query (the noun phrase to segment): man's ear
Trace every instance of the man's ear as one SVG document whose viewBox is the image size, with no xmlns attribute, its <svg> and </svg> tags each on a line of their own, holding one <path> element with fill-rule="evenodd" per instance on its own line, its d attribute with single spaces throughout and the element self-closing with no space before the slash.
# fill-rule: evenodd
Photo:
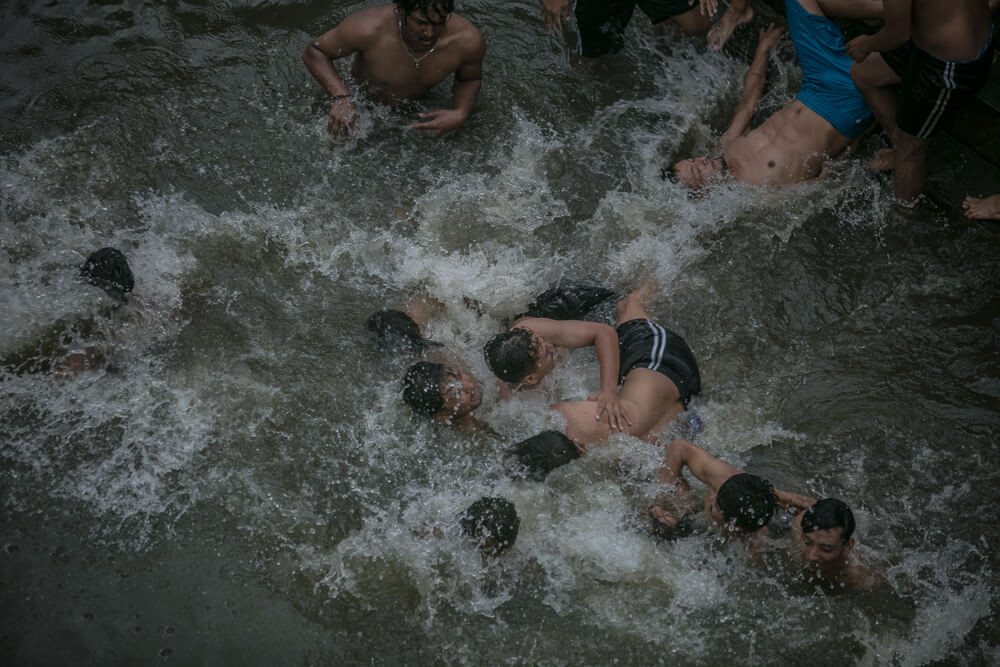
<svg viewBox="0 0 1000 667">
<path fill-rule="evenodd" d="M 451 425 L 452 421 L 451 417 L 452 416 L 443 411 L 433 415 L 432 418 L 438 421 L 447 425 Z"/>
<path fill-rule="evenodd" d="M 852 550 L 856 540 L 852 537 L 844 544 L 844 550 L 845 554 L 849 553 Z"/>
<path fill-rule="evenodd" d="M 541 380 L 535 372 L 533 372 L 522 378 L 519 384 L 524 388 L 532 388 L 537 387 Z"/>
</svg>

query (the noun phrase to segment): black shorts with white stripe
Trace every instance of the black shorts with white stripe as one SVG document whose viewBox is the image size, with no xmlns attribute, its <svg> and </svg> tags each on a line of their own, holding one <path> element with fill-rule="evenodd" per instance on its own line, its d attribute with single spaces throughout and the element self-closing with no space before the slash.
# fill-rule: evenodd
<svg viewBox="0 0 1000 667">
<path fill-rule="evenodd" d="M 895 49 L 881 54 L 883 59 L 902 80 L 896 122 L 901 130 L 913 136 L 927 138 L 935 134 L 949 116 L 965 101 L 977 94 L 988 78 L 993 58 L 992 28 L 990 33 L 977 56 L 973 60 L 958 62 L 941 60 L 921 50 L 910 41 Z"/>
<path fill-rule="evenodd" d="M 685 341 L 677 334 L 647 319 L 635 319 L 620 324 L 617 328 L 619 339 L 620 361 L 620 384 L 630 371 L 636 368 L 645 368 L 659 372 L 671 380 L 677 387 L 682 404 L 686 406 L 691 398 L 700 392 L 700 374 L 693 354 Z"/>
</svg>

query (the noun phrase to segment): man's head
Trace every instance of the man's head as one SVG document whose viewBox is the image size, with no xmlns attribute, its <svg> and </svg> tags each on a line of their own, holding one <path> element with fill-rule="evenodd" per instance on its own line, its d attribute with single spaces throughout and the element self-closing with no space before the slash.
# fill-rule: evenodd
<svg viewBox="0 0 1000 667">
<path fill-rule="evenodd" d="M 507 455 L 513 457 L 526 471 L 529 477 L 542 482 L 551 471 L 579 457 L 580 453 L 578 449 L 568 437 L 558 431 L 548 430 L 512 445 L 507 451 Z"/>
<path fill-rule="evenodd" d="M 466 374 L 439 363 L 421 361 L 410 366 L 404 374 L 402 392 L 404 401 L 415 411 L 443 422 L 449 423 L 467 416 L 481 404 L 482 396 L 481 390 L 475 381 Z"/>
<path fill-rule="evenodd" d="M 499 556 L 514 545 L 518 534 L 519 520 L 513 503 L 502 497 L 483 497 L 470 505 L 462 514 L 460 521 L 462 532 L 475 540 L 484 554 L 491 556 Z"/>
<path fill-rule="evenodd" d="M 387 351 L 399 351 L 418 354 L 427 346 L 439 346 L 441 344 L 424 338 L 417 323 L 407 313 L 397 310 L 383 310 L 372 314 L 368 319 L 365 326 L 366 330 L 380 348 Z"/>
<path fill-rule="evenodd" d="M 676 504 L 673 494 L 660 494 L 653 502 L 648 511 L 650 519 L 649 528 L 649 535 L 659 541 L 670 541 L 690 535 L 693 531 L 693 520 L 690 514 L 683 514 L 679 517 L 675 516 L 675 511 L 671 506 Z"/>
<path fill-rule="evenodd" d="M 531 331 L 523 328 L 514 328 L 490 338 L 484 348 L 484 355 L 487 364 L 497 377 L 506 382 L 531 387 L 538 385 L 541 381 L 554 367 L 558 359 L 555 347 Z"/>
<path fill-rule="evenodd" d="M 741 472 L 727 479 L 718 490 L 715 504 L 725 523 L 733 526 L 743 533 L 751 533 L 767 525 L 775 512 L 775 501 L 772 487 L 770 483 L 756 475 Z"/>
<path fill-rule="evenodd" d="M 399 18 L 401 37 L 411 50 L 426 51 L 434 47 L 451 15 L 454 8 L 454 0 L 394 0 Z"/>
<path fill-rule="evenodd" d="M 818 501 L 804 512 L 801 520 L 802 540 L 800 547 L 803 558 L 809 565 L 826 574 L 836 574 L 842 567 L 845 559 L 854 545 L 853 533 L 855 528 L 855 520 L 851 509 L 839 499 L 827 498 Z"/>
<path fill-rule="evenodd" d="M 134 284 L 134 276 L 124 255 L 117 248 L 105 247 L 91 253 L 80 268 L 80 275 L 86 279 L 91 284 L 99 287 L 115 300 L 119 302 L 123 301 L 126 294 L 132 291 Z"/>
<path fill-rule="evenodd" d="M 712 182 L 721 180 L 726 176 L 727 170 L 725 160 L 721 157 L 714 158 L 704 157 L 699 157 L 682 160 L 674 164 L 670 169 L 666 170 L 666 177 L 673 182 L 679 182 L 693 189 L 697 190 Z"/>
</svg>

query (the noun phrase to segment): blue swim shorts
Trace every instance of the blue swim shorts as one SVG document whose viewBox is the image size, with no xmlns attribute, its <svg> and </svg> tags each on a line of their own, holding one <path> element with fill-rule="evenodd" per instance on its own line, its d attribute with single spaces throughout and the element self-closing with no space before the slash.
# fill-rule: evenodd
<svg viewBox="0 0 1000 667">
<path fill-rule="evenodd" d="M 846 54 L 845 41 L 838 25 L 828 17 L 811 14 L 803 8 L 798 0 L 785 0 L 786 16 L 791 37 L 802 72 L 802 87 L 796 99 L 829 122 L 837 131 L 851 139 L 857 137 L 867 126 L 872 116 L 871 112 L 850 76 L 851 58 Z"/>
</svg>

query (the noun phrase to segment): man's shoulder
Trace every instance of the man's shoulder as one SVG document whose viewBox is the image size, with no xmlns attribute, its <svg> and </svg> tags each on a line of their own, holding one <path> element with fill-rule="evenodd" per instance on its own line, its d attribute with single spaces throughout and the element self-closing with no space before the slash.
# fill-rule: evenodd
<svg viewBox="0 0 1000 667">
<path fill-rule="evenodd" d="M 480 31 L 471 21 L 457 14 L 452 14 L 450 21 L 453 30 L 452 37 L 456 46 L 464 52 L 470 53 L 485 52 L 485 40 Z"/>
<path fill-rule="evenodd" d="M 352 13 L 345 17 L 338 27 L 341 30 L 346 30 L 358 35 L 374 36 L 382 33 L 387 30 L 395 28 L 395 18 L 394 5 L 380 5 L 359 10 Z"/>
</svg>

